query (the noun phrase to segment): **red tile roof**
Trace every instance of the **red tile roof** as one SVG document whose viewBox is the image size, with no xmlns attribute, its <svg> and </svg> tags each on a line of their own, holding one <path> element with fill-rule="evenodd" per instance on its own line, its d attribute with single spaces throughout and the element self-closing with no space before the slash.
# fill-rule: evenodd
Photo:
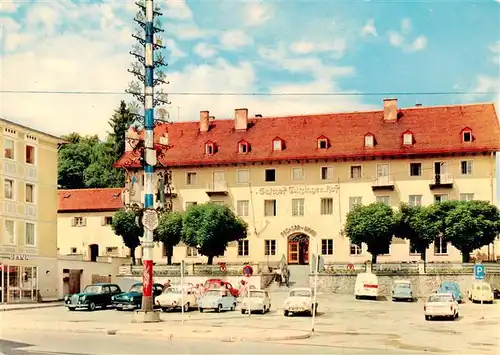
<svg viewBox="0 0 500 355">
<path fill-rule="evenodd" d="M 121 198 L 122 188 L 102 188 L 100 189 L 81 189 L 59 190 L 58 193 L 58 212 L 87 212 L 110 211 L 115 211 L 123 207 L 122 196 Z"/>
<path fill-rule="evenodd" d="M 328 159 L 374 157 L 379 156 L 415 156 L 425 154 L 500 151 L 500 127 L 493 103 L 445 106 L 404 108 L 399 110 L 397 122 L 384 122 L 384 110 L 375 111 L 264 118 L 249 118 L 249 128 L 245 131 L 234 131 L 234 120 L 217 119 L 210 122 L 209 132 L 199 132 L 199 122 L 180 122 L 158 125 L 155 129 L 155 141 L 168 130 L 168 140 L 171 147 L 159 161 L 168 166 L 184 166 L 305 159 Z M 121 167 L 135 158 L 135 163 L 128 167 L 139 167 L 136 153 L 128 152 L 115 165 Z M 413 135 L 414 144 L 409 146 L 402 145 L 402 134 L 409 130 Z M 472 131 L 473 142 L 462 143 L 462 129 L 469 127 Z M 250 151 L 244 155 L 238 152 L 238 143 L 243 139 L 249 143 Z M 205 144 L 209 140 L 217 145 L 216 154 L 209 155 L 205 154 Z M 273 151 L 272 142 L 277 136 L 284 141 L 284 149 L 280 151 Z M 329 141 L 329 149 L 318 149 L 317 137 L 326 136 Z M 375 147 L 364 147 L 364 137 L 368 132 L 374 135 Z"/>
</svg>

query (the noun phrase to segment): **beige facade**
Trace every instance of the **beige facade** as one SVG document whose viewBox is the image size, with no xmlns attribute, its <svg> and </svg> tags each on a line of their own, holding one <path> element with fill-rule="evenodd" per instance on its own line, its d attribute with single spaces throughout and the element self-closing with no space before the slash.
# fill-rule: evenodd
<svg viewBox="0 0 500 355">
<path fill-rule="evenodd" d="M 3 302 L 29 301 L 35 300 L 40 296 L 44 299 L 56 299 L 58 294 L 57 275 L 57 168 L 58 145 L 63 142 L 58 138 L 0 118 L 0 141 L 1 151 L 0 178 L 2 185 L 0 192 L 0 263 L 2 267 L 0 288 Z"/>
<path fill-rule="evenodd" d="M 341 162 L 310 160 L 301 164 L 294 163 L 268 164 L 235 164 L 228 166 L 191 168 L 187 169 L 178 168 L 172 169 L 174 193 L 174 210 L 183 211 L 191 204 L 212 201 L 227 204 L 249 224 L 248 239 L 230 245 L 223 257 L 216 258 L 215 262 L 278 262 L 284 255 L 289 261 L 302 253 L 301 263 L 307 263 L 307 254 L 322 253 L 326 262 L 363 262 L 371 258 L 365 247 L 355 246 L 341 233 L 347 212 L 357 203 L 386 202 L 396 209 L 401 202 L 426 205 L 449 199 L 465 199 L 484 200 L 494 202 L 496 194 L 495 155 L 465 155 L 460 157 L 431 157 L 417 160 L 397 159 Z M 388 255 L 379 256 L 379 262 L 404 261 L 417 261 L 421 258 L 412 252 L 406 240 L 394 239 Z M 461 261 L 460 252 L 450 245 L 438 240 L 427 251 L 427 260 L 436 262 Z M 196 251 L 179 244 L 174 251 L 174 263 L 184 259 L 195 262 L 204 262 L 207 258 L 196 255 Z M 498 242 L 496 246 L 485 247 L 481 251 L 492 258 L 500 253 Z M 161 247 L 155 249 L 155 261 L 160 262 L 165 259 L 165 254 Z M 138 193 L 143 186 L 141 178 L 135 186 L 135 197 L 142 202 L 143 194 Z M 307 239 L 308 244 L 300 243 L 295 247 L 291 245 L 298 234 Z M 437 176 L 441 185 L 435 186 Z M 290 249 L 304 248 L 308 249 L 295 251 Z"/>
</svg>

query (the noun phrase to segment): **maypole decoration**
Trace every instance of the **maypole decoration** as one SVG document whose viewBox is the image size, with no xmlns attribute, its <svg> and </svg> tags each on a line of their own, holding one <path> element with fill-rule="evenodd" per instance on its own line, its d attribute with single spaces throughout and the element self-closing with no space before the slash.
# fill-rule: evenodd
<svg viewBox="0 0 500 355">
<path fill-rule="evenodd" d="M 158 122 L 166 122 L 165 117 L 169 113 L 164 109 L 159 107 L 160 120 L 155 120 L 154 113 L 155 107 L 169 104 L 167 94 L 161 89 L 155 93 L 154 87 L 163 84 L 168 84 L 165 74 L 162 69 L 167 65 L 164 57 L 159 50 L 164 49 L 161 38 L 155 34 L 163 32 L 159 18 L 162 14 L 154 4 L 154 0 L 136 1 L 139 10 L 134 20 L 140 26 L 132 36 L 137 40 L 130 53 L 135 59 L 129 71 L 139 80 L 130 82 L 127 92 L 133 95 L 138 102 L 131 105 L 132 112 L 137 116 L 132 128 L 138 133 L 136 138 L 127 137 L 127 143 L 134 147 L 134 160 L 124 164 L 135 168 L 143 166 L 144 170 L 144 206 L 130 203 L 127 207 L 137 212 L 140 216 L 139 221 L 144 226 L 143 247 L 143 291 L 142 304 L 140 312 L 144 312 L 146 321 L 160 320 L 153 310 L 152 287 L 153 281 L 153 232 L 158 227 L 159 213 L 170 212 L 172 208 L 171 195 L 171 174 L 168 168 L 163 165 L 164 173 L 160 173 L 161 181 L 158 181 L 158 208 L 154 207 L 154 168 L 158 165 L 157 158 L 168 150 L 168 142 L 154 143 L 154 129 Z M 143 131 L 143 138 L 138 134 Z M 128 188 L 129 194 L 134 189 Z"/>
</svg>

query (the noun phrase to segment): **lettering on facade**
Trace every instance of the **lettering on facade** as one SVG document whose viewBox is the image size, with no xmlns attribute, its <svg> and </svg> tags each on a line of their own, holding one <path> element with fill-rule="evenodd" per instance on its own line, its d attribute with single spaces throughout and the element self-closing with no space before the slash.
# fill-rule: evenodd
<svg viewBox="0 0 500 355">
<path fill-rule="evenodd" d="M 306 233 L 311 236 L 313 236 L 313 237 L 317 235 L 316 231 L 311 228 L 307 226 L 295 225 L 294 225 L 285 229 L 281 232 L 281 236 L 286 237 L 293 233 L 302 232 Z"/>
<path fill-rule="evenodd" d="M 11 260 L 27 260 L 29 259 L 27 254 L 11 254 L 10 257 Z"/>
<path fill-rule="evenodd" d="M 260 188 L 256 193 L 262 196 L 283 196 L 287 195 L 300 196 L 306 195 L 327 194 L 332 194 L 338 192 L 339 186 L 337 185 L 324 185 L 316 187 L 306 186 L 296 186 L 278 187 Z"/>
</svg>

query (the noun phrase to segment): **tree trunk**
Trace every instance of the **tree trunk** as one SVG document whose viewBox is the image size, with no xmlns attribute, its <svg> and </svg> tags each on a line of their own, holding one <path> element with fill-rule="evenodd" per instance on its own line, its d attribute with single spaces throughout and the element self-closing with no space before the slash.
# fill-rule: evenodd
<svg viewBox="0 0 500 355">
<path fill-rule="evenodd" d="M 167 245 L 166 248 L 167 259 L 167 263 L 168 265 L 172 265 L 173 248 L 173 246 L 171 246 Z"/>
<path fill-rule="evenodd" d="M 136 265 L 135 250 L 136 248 L 135 247 L 131 248 L 133 247 L 129 248 L 130 252 L 130 256 L 132 265 L 134 266 Z"/>
<path fill-rule="evenodd" d="M 213 260 L 214 256 L 212 255 L 208 255 L 210 256 L 206 256 L 208 257 L 207 264 L 208 265 L 213 265 Z"/>
<path fill-rule="evenodd" d="M 425 264 L 426 260 L 426 249 L 425 249 L 420 253 L 421 255 L 421 259 Z"/>
<path fill-rule="evenodd" d="M 376 254 L 372 254 L 372 265 L 375 264 L 376 264 L 377 260 L 377 256 Z"/>
<path fill-rule="evenodd" d="M 469 263 L 470 261 L 470 252 L 472 251 L 468 250 L 462 250 L 462 262 L 465 263 Z"/>
</svg>

